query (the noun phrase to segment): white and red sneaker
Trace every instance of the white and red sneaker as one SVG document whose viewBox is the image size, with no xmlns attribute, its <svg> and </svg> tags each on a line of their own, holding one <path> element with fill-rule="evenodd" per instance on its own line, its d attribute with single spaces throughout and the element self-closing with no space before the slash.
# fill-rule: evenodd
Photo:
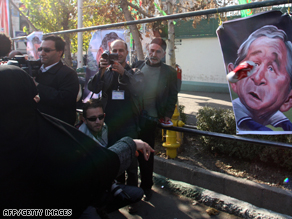
<svg viewBox="0 0 292 219">
<path fill-rule="evenodd" d="M 173 126 L 173 123 L 170 121 L 172 120 L 166 121 L 162 118 L 160 120 L 159 118 L 159 123 L 164 127 L 169 127 Z"/>
<path fill-rule="evenodd" d="M 234 83 L 235 83 L 244 78 L 248 77 L 254 73 L 255 72 L 255 68 L 256 64 L 254 62 L 250 61 L 245 61 L 241 63 L 234 69 L 234 70 L 229 73 L 228 73 L 226 77 L 229 82 Z"/>
</svg>

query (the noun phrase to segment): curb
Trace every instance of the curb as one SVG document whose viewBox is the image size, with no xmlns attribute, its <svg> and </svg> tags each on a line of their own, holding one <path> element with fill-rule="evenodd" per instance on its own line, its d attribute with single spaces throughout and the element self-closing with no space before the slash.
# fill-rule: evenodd
<svg viewBox="0 0 292 219">
<path fill-rule="evenodd" d="M 232 212 L 228 212 L 246 218 L 292 218 L 287 215 L 292 216 L 292 191 L 284 190 L 279 188 L 271 187 L 267 185 L 257 183 L 225 174 L 203 169 L 196 166 L 186 164 L 173 160 L 169 160 L 155 156 L 154 161 L 154 173 L 164 176 L 162 177 L 154 176 L 155 184 L 159 185 L 163 182 L 167 188 L 174 191 L 178 191 L 182 194 L 202 202 L 207 205 L 221 208 L 223 212 L 225 208 Z M 258 217 L 258 214 L 264 214 L 265 210 L 267 215 L 276 213 L 269 213 L 271 211 L 286 215 L 284 217 L 279 215 L 271 217 Z M 222 202 L 220 197 L 227 197 L 233 201 Z M 248 206 L 245 210 L 240 206 Z M 163 179 L 163 177 L 169 178 L 173 180 Z M 237 205 L 238 201 L 241 205 Z M 231 206 L 230 210 L 228 206 Z"/>
</svg>

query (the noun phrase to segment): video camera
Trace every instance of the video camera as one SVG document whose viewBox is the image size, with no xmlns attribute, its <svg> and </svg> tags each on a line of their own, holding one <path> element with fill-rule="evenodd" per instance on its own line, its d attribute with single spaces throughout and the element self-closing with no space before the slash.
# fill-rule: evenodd
<svg viewBox="0 0 292 219">
<path fill-rule="evenodd" d="M 41 66 L 42 65 L 40 59 L 36 60 L 26 60 L 24 56 L 20 55 L 16 55 L 14 58 L 10 58 L 6 57 L 2 58 L 2 61 L 7 61 L 7 65 L 14 65 L 19 67 L 26 71 L 30 76 L 35 77 L 36 77 L 37 73 Z"/>
<path fill-rule="evenodd" d="M 116 53 L 111 53 L 107 50 L 103 52 L 101 56 L 102 58 L 107 60 L 109 64 L 114 64 L 114 61 L 118 60 L 118 54 Z"/>
</svg>

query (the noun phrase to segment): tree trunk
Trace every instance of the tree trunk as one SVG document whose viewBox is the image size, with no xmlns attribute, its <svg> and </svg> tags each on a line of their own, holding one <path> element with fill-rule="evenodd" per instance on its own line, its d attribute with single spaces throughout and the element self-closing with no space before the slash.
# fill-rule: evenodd
<svg viewBox="0 0 292 219">
<path fill-rule="evenodd" d="M 137 59 L 140 60 L 144 60 L 144 56 L 142 46 L 139 35 L 139 33 L 138 29 L 136 25 L 129 25 L 130 31 L 132 34 L 134 41 L 135 45 L 135 49 L 137 52 Z M 121 5 L 120 5 L 122 9 L 126 20 L 128 21 L 132 21 L 134 20 L 132 16 L 131 15 L 130 11 L 128 10 L 128 6 L 126 2 L 128 0 L 121 0 Z"/>
<path fill-rule="evenodd" d="M 174 43 L 175 39 L 175 34 L 173 21 L 168 21 L 168 44 L 167 55 L 169 56 L 167 60 L 167 64 L 173 67 L 174 69 L 176 66 L 175 49 Z M 173 13 L 173 9 L 171 3 L 169 2 L 167 2 L 168 12 L 168 14 L 172 14 Z"/>
<path fill-rule="evenodd" d="M 70 52 L 71 45 L 70 34 L 64 34 L 64 39 L 66 43 L 65 50 L 64 52 L 65 56 L 64 61 L 65 59 L 65 64 L 69 66 L 70 67 L 72 67 L 72 63 L 71 50 Z"/>
</svg>

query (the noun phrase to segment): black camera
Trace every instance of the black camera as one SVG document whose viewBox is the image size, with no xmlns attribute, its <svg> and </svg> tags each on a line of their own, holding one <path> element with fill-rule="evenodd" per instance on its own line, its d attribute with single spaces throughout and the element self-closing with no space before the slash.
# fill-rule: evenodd
<svg viewBox="0 0 292 219">
<path fill-rule="evenodd" d="M 114 64 L 114 61 L 118 60 L 118 54 L 116 53 L 111 53 L 107 50 L 103 52 L 101 56 L 104 60 L 105 58 L 109 64 Z"/>
<path fill-rule="evenodd" d="M 36 60 L 26 60 L 24 56 L 20 55 L 16 55 L 14 58 L 10 58 L 10 59 L 6 57 L 1 60 L 3 61 L 7 61 L 7 65 L 15 65 L 21 68 L 27 72 L 30 76 L 35 77 L 36 77 L 37 73 L 41 66 L 42 65 L 40 59 Z"/>
</svg>

